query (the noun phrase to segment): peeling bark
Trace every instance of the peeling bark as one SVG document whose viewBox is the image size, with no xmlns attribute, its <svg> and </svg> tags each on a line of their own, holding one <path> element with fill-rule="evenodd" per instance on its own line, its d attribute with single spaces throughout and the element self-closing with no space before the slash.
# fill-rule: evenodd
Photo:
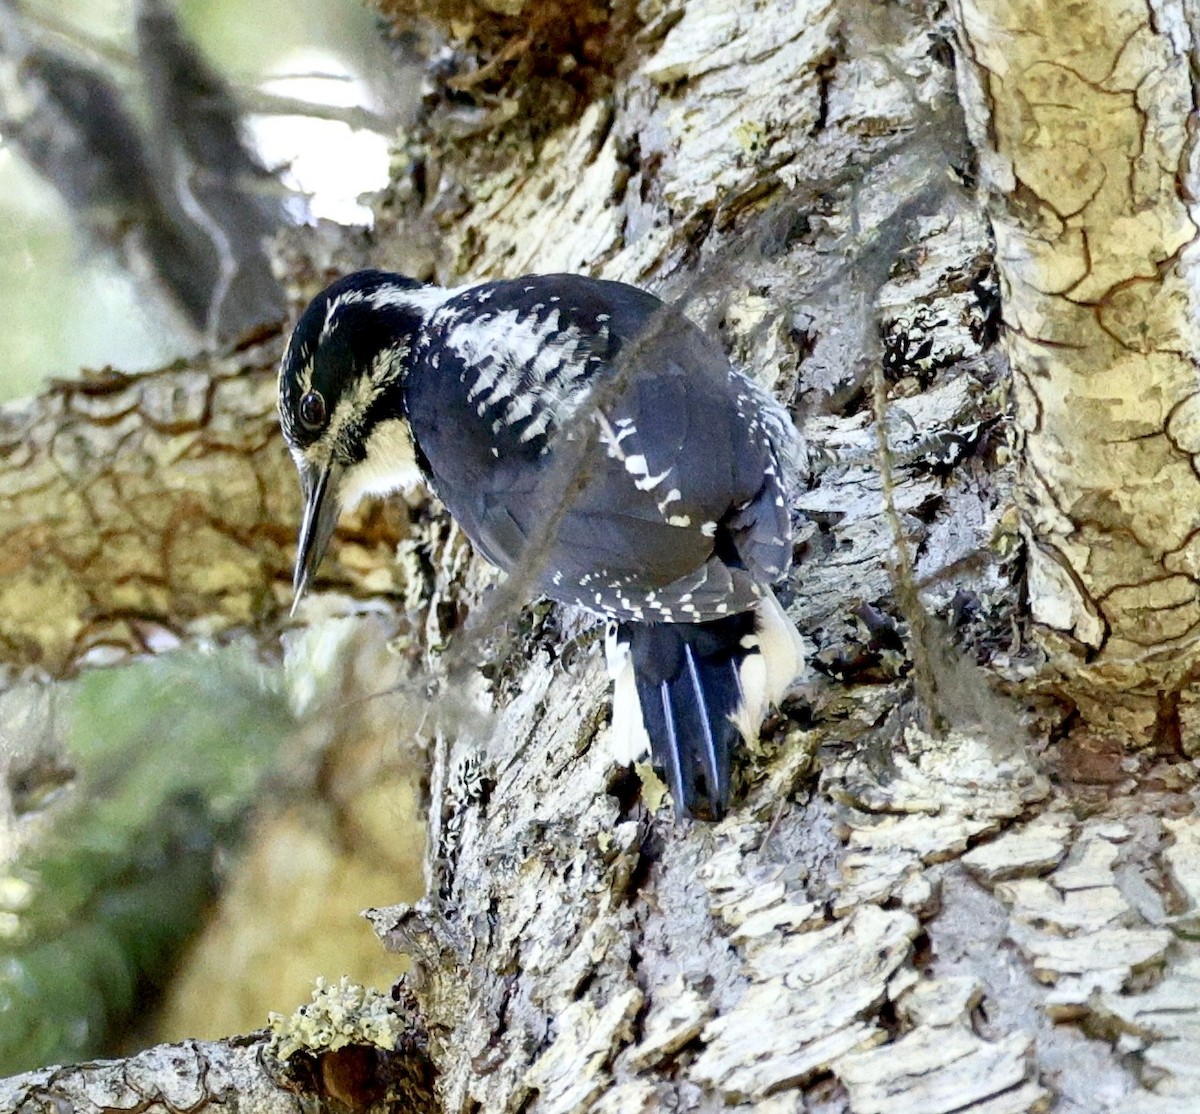
<svg viewBox="0 0 1200 1114">
<path fill-rule="evenodd" d="M 123 1109 L 204 1111 L 229 1109 L 230 1104 L 261 1114 L 295 1114 L 303 1108 L 297 1096 L 273 1085 L 262 1072 L 260 1057 L 265 1038 L 206 1043 L 194 1042 L 160 1047 L 122 1061 L 103 1062 L 64 1068 L 51 1068 L 0 1081 L 0 1108 L 22 1114 L 44 1114 L 65 1109 L 84 1111 Z"/>
<path fill-rule="evenodd" d="M 1158 771 L 1131 760 L 1099 791 L 1055 785 L 1022 741 L 1023 728 L 952 649 L 932 648 L 951 733 L 944 741 L 889 725 L 900 694 L 887 648 L 891 553 L 863 389 L 881 329 L 896 472 L 895 502 L 916 561 L 924 605 L 954 624 L 955 600 L 970 599 L 987 618 L 967 627 L 967 642 L 1013 678 L 1036 676 L 1042 664 L 1012 622 L 1015 535 L 997 398 L 990 235 L 975 204 L 942 173 L 948 158 L 969 170 L 948 72 L 937 63 L 942 27 L 917 8 L 814 4 L 768 10 L 690 3 L 647 23 L 636 62 L 610 99 L 497 171 L 481 153 L 441 162 L 424 211 L 459 198 L 440 257 L 446 278 L 592 263 L 595 273 L 665 288 L 711 326 L 719 321 L 734 357 L 783 394 L 805 398 L 804 432 L 835 459 L 797 504 L 811 522 L 787 603 L 829 675 L 863 685 L 809 685 L 814 732 L 779 723 L 747 766 L 745 806 L 717 828 L 666 826 L 609 767 L 598 706 L 605 686 L 597 666 L 553 628 L 536 630 L 469 693 L 475 709 L 442 722 L 435 757 L 430 893 L 423 903 L 372 914 L 386 941 L 414 956 L 446 1110 L 690 1110 L 1011 1111 L 1185 1110 L 1191 1075 L 1158 1028 L 1136 1050 L 1100 1018 L 1157 1008 L 1146 987 L 1188 985 L 1191 946 L 1168 929 L 1147 895 L 1176 885 L 1152 849 L 1174 839 L 1186 848 L 1192 821 L 1170 819 L 1192 793 L 1191 767 Z M 1125 900 L 1117 904 L 1074 863 L 1099 841 L 1123 841 Z M 985 857 L 997 839 L 1000 883 L 968 856 Z M 1102 1010 L 1086 990 L 1101 983 L 1114 997 Z M 1019 885 L 1049 887 L 1036 910 Z M 1031 829 L 1024 856 L 1003 843 Z M 1061 828 L 1074 807 L 1093 816 Z"/>
<path fill-rule="evenodd" d="M 387 942 L 413 956 L 445 1110 L 800 1109 L 824 1093 L 834 1109 L 890 1110 L 903 1094 L 914 1109 L 1036 1110 L 1048 1093 L 1035 1077 L 1028 1031 L 981 1038 L 970 1026 L 977 986 L 918 975 L 918 946 L 939 896 L 926 871 L 1033 808 L 1049 791 L 1026 757 L 967 734 L 940 745 L 917 732 L 895 756 L 887 785 L 870 759 L 827 761 L 818 794 L 809 777 L 820 738 L 862 738 L 901 698 L 896 685 L 813 686 L 809 696 L 826 728 L 820 736 L 777 722 L 748 769 L 746 806 L 718 827 L 673 826 L 610 767 L 605 720 L 606 683 L 573 618 L 517 636 L 439 724 L 434 762 L 429 894 L 424 902 L 371 914 Z M 947 152 L 962 156 L 948 70 L 933 60 L 936 30 L 907 14 L 873 24 L 874 11 L 819 2 L 762 11 L 694 3 L 673 9 L 643 32 L 635 63 L 616 92 L 523 156 L 512 149 L 498 170 L 489 150 L 437 162 L 439 176 L 407 214 L 434 218 L 449 195 L 460 199 L 439 255 L 445 278 L 567 267 L 656 286 L 681 297 L 690 313 L 723 333 L 736 359 L 786 396 L 807 395 L 805 432 L 832 460 L 798 504 L 811 523 L 788 603 L 826 669 L 844 678 L 895 681 L 901 661 L 875 644 L 880 631 L 855 629 L 847 596 L 871 605 L 891 597 L 891 546 L 873 454 L 875 433 L 864 388 L 881 318 L 895 392 L 889 419 L 897 459 L 895 503 L 916 550 L 929 606 L 944 610 L 959 588 L 998 599 L 1006 591 L 1002 562 L 980 554 L 1003 523 L 1005 479 L 981 430 L 995 422 L 995 367 L 987 355 L 990 240 L 977 211 L 944 171 Z M 953 698 L 953 718 L 977 721 L 987 700 L 977 679 Z M 904 1044 L 892 1040 L 883 1016 L 902 1014 Z M 481 590 L 468 574 L 466 599 Z"/>
<path fill-rule="evenodd" d="M 299 1114 L 316 1106 L 321 1109 L 348 1109 L 373 1114 L 423 1114 L 430 1109 L 429 1067 L 418 1041 L 402 1035 L 397 1053 L 381 1053 L 367 1042 L 298 1056 L 287 1065 L 273 1059 L 268 1034 L 258 1034 L 216 1042 L 189 1041 L 156 1047 L 123 1060 L 99 1061 L 75 1066 L 48 1068 L 0 1081 L 0 1109 L 18 1114 L 57 1114 L 64 1110 L 90 1112 L 129 1110 L 199 1114 L 236 1110 L 254 1114 Z"/>
</svg>

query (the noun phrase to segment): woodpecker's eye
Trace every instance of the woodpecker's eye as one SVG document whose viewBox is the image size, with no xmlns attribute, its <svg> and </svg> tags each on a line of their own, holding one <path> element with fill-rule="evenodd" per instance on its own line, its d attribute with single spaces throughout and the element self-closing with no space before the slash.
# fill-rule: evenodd
<svg viewBox="0 0 1200 1114">
<path fill-rule="evenodd" d="M 323 427 L 326 419 L 326 405 L 323 397 L 318 391 L 309 391 L 300 400 L 298 413 L 302 425 L 312 433 Z"/>
</svg>

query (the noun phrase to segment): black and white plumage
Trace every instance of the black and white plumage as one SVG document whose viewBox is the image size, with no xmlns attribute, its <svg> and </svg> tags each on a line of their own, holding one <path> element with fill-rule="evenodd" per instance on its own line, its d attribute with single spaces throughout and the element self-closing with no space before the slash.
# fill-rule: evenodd
<svg viewBox="0 0 1200 1114">
<path fill-rule="evenodd" d="M 740 735 L 750 737 L 802 667 L 799 638 L 770 589 L 791 561 L 791 532 L 787 492 L 799 460 L 799 437 L 782 407 L 731 367 L 721 350 L 678 311 L 628 285 L 569 275 L 531 276 L 455 290 L 423 285 L 399 275 L 365 270 L 334 283 L 309 305 L 291 338 L 279 379 L 283 432 L 301 473 L 306 505 L 294 578 L 298 600 L 319 563 L 341 507 L 425 480 L 483 555 L 506 572 L 533 561 L 537 591 L 609 618 L 608 663 L 615 682 L 613 732 L 621 758 L 629 761 L 648 745 L 683 814 L 717 818 L 729 799 L 730 750 Z"/>
</svg>

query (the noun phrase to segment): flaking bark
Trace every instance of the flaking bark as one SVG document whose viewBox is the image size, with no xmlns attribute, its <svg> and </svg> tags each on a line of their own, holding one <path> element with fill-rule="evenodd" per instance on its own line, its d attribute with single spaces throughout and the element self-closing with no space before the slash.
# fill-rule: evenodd
<svg viewBox="0 0 1200 1114">
<path fill-rule="evenodd" d="M 0 1109 L 27 1114 L 56 1114 L 64 1110 L 83 1112 L 129 1110 L 199 1114 L 236 1110 L 246 1114 L 296 1114 L 313 1108 L 314 1095 L 327 1108 L 360 1111 L 364 1114 L 422 1114 L 430 1109 L 429 1068 L 419 1037 L 404 1031 L 398 1040 L 399 1052 L 367 1055 L 364 1045 L 302 1057 L 287 1068 L 271 1056 L 269 1035 L 262 1032 L 245 1037 L 213 1042 L 189 1041 L 153 1048 L 123 1060 L 99 1061 L 74 1066 L 49 1068 L 0 1081 Z"/>
<path fill-rule="evenodd" d="M 1192 768 L 1115 762 L 1101 791 L 1054 783 L 1016 715 L 953 646 L 951 630 L 1010 680 L 1037 676 L 1043 664 L 1015 621 L 1016 529 L 996 348 L 991 236 L 978 203 L 947 170 L 973 173 L 944 45 L 954 29 L 930 8 L 818 3 L 771 6 L 690 3 L 654 9 L 614 91 L 528 152 L 506 131 L 499 145 L 416 154 L 439 173 L 406 213 L 436 224 L 448 197 L 457 201 L 436 258 L 443 278 L 580 267 L 667 290 L 723 335 L 735 357 L 799 408 L 816 457 L 835 461 L 797 501 L 807 523 L 787 603 L 832 685 L 813 676 L 806 695 L 816 731 L 777 722 L 750 768 L 745 807 L 720 826 L 678 828 L 650 815 L 606 760 L 600 668 L 554 628 L 540 630 L 469 691 L 477 713 L 444 721 L 435 752 L 430 894 L 422 905 L 372 915 L 387 940 L 416 957 L 445 1109 L 618 1110 L 699 1109 L 895 1111 L 1185 1110 L 1194 1087 L 1186 1044 L 1195 1016 L 1158 1012 L 1188 998 L 1194 956 L 1171 919 L 1196 907 L 1190 851 Z M 890 385 L 886 422 L 896 467 L 892 497 L 913 554 L 935 645 L 925 647 L 947 737 L 900 729 L 897 645 L 905 623 L 891 608 L 893 543 L 870 450 L 869 361 L 881 348 Z"/>
<path fill-rule="evenodd" d="M 262 1114 L 297 1114 L 303 1107 L 298 1097 L 274 1085 L 263 1072 L 260 1057 L 265 1037 L 256 1039 L 210 1043 L 190 1042 L 175 1046 L 161 1046 L 123 1061 L 105 1062 L 62 1068 L 50 1068 L 0 1082 L 0 1109 L 28 1114 L 43 1114 L 64 1109 L 87 1111 L 119 1109 L 187 1110 L 191 1111 L 228 1110 L 232 1102 L 241 1110 Z"/>
</svg>

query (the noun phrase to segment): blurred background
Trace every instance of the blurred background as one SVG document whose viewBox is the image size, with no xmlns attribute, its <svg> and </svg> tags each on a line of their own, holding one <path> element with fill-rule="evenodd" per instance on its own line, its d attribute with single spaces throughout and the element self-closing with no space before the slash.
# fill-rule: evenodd
<svg viewBox="0 0 1200 1114">
<path fill-rule="evenodd" d="M 419 713 L 392 692 L 401 673 L 387 614 L 337 615 L 287 635 L 276 652 L 247 643 L 199 647 L 46 686 L 10 678 L 0 691 L 0 767 L 6 789 L 0 804 L 0 1074 L 110 1054 L 163 1040 L 222 1036 L 263 1026 L 268 1010 L 288 1012 L 307 998 L 315 976 L 351 978 L 386 989 L 402 969 L 377 943 L 358 911 L 420 896 L 423 843 L 418 747 Z M 269 6 L 250 0 L 24 0 L 0 0 L 0 399 L 18 400 L 85 368 L 148 369 L 210 347 L 229 347 L 283 314 L 283 297 L 262 244 L 274 230 L 319 219 L 369 225 L 369 194 L 387 184 L 390 144 L 418 95 L 413 43 L 394 37 L 359 0 L 300 0 Z"/>
<path fill-rule="evenodd" d="M 78 218 L 78 208 L 29 159 L 27 145 L 15 138 L 23 116 L 47 109 L 18 70 L 31 50 L 50 51 L 104 76 L 137 122 L 146 118 L 151 92 L 139 71 L 136 0 L 24 0 L 0 4 L 0 29 L 4 46 L 4 117 L 0 119 L 0 310 L 0 398 L 12 399 L 36 390 L 47 376 L 75 375 L 80 368 L 112 365 L 128 372 L 156 366 L 195 349 L 198 340 L 167 305 L 135 280 L 118 252 L 104 249 Z M 297 192 L 277 195 L 292 221 L 323 217 L 349 223 L 370 223 L 370 210 L 358 199 L 387 183 L 389 140 L 416 95 L 416 72 L 406 61 L 406 44 L 389 40 L 378 19 L 361 0 L 290 0 L 286 6 L 262 5 L 249 0 L 185 0 L 161 6 L 176 13 L 180 30 L 226 80 L 243 116 L 245 136 L 264 167 Z M 302 114 L 306 103 L 338 109 L 325 118 Z M 46 74 L 46 84 L 64 86 L 68 81 L 56 72 Z M 100 100 L 93 95 L 84 110 L 97 117 Z M 295 99 L 297 112 L 284 115 L 283 98 Z"/>
</svg>

